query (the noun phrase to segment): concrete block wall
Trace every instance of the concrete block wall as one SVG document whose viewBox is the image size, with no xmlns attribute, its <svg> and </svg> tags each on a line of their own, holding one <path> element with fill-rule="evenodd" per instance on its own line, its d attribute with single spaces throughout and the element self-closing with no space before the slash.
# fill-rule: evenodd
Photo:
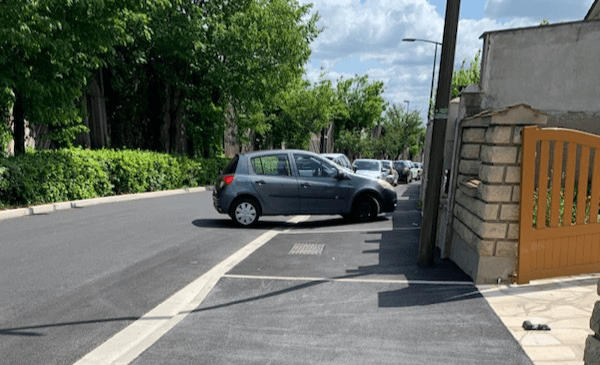
<svg viewBox="0 0 600 365">
<path fill-rule="evenodd" d="M 519 216 L 521 161 L 521 132 L 525 125 L 543 125 L 548 121 L 546 115 L 525 105 L 518 105 L 496 112 L 485 112 L 463 120 L 461 124 L 457 181 L 455 187 L 452 228 L 451 259 L 478 283 L 510 282 L 517 266 L 519 227 Z"/>
<path fill-rule="evenodd" d="M 593 310 L 591 319 L 590 320 L 590 327 L 594 334 L 589 336 L 586 341 L 584 356 L 584 365 L 600 365 L 600 301 L 597 301 Z M 598 290 L 597 292 L 600 296 L 600 279 L 598 285 Z"/>
</svg>

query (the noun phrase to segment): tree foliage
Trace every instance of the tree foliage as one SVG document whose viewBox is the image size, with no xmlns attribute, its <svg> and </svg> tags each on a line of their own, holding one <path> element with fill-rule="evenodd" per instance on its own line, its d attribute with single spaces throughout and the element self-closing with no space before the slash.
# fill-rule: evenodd
<svg viewBox="0 0 600 365">
<path fill-rule="evenodd" d="M 131 46 L 119 49 L 119 62 L 111 70 L 111 93 L 116 101 L 108 107 L 116 128 L 128 128 L 111 137 L 116 143 L 132 146 L 132 140 L 138 146 L 158 150 L 210 155 L 221 152 L 223 133 L 232 121 L 237 124 L 242 138 L 246 130 L 265 131 L 265 120 L 257 117 L 276 96 L 303 74 L 302 67 L 310 55 L 309 43 L 317 36 L 316 17 L 307 17 L 309 6 L 301 6 L 295 1 L 273 0 L 208 1 L 170 0 L 169 6 L 157 8 L 149 16 L 148 26 L 151 31 L 151 38 L 139 33 Z M 149 139 L 138 134 L 139 129 L 152 131 Z M 184 144 L 185 137 L 192 143 Z M 129 135 L 121 140 L 119 135 Z M 132 123 L 120 123 L 132 119 Z"/>
<path fill-rule="evenodd" d="M 344 104 L 346 109 L 339 112 L 334 121 L 337 134 L 344 130 L 355 131 L 365 129 L 369 130 L 373 128 L 388 105 L 382 95 L 384 90 L 384 83 L 380 81 L 369 82 L 368 75 L 364 75 L 345 80 L 340 78 L 337 83 L 337 92 L 340 102 Z"/>
<path fill-rule="evenodd" d="M 259 132 L 255 135 L 258 148 L 281 147 L 307 149 L 313 133 L 317 134 L 327 127 L 334 117 L 344 107 L 340 102 L 335 90 L 332 86 L 332 82 L 323 78 L 312 85 L 307 81 L 299 77 L 295 81 L 289 84 L 287 88 L 278 93 L 272 100 L 271 106 L 262 111 L 254 126 L 259 125 L 263 128 L 253 130 Z"/>
<path fill-rule="evenodd" d="M 128 39 L 124 26 L 128 21 L 136 19 L 135 11 L 128 7 L 132 1 L 112 0 L 95 1 L 81 0 L 39 0 L 35 1 L 5 0 L 0 3 L 0 89 L 9 91 L 11 100 L 1 106 L 6 110 L 12 104 L 14 112 L 16 152 L 24 152 L 23 138 L 25 118 L 32 123 L 49 126 L 49 137 L 60 145 L 70 145 L 76 134 L 84 130 L 80 100 L 91 71 L 104 65 L 116 45 L 125 43 Z"/>
<path fill-rule="evenodd" d="M 472 84 L 480 84 L 480 59 L 481 51 L 478 51 L 474 58 L 470 62 L 468 68 L 466 65 L 466 57 L 462 62 L 461 67 L 457 70 L 453 70 L 453 75 L 451 87 L 451 97 L 454 98 L 458 97 L 461 91 L 468 86 Z"/>
<path fill-rule="evenodd" d="M 242 117 L 254 114 L 303 73 L 302 67 L 310 55 L 309 43 L 319 34 L 316 26 L 317 16 L 308 16 L 309 6 L 286 0 L 38 0 L 4 0 L 0 4 L 0 90 L 7 90 L 8 97 L 0 100 L 0 107 L 5 111 L 14 106 L 15 134 L 21 147 L 24 133 L 23 121 L 48 126 L 51 138 L 60 145 L 71 145 L 76 134 L 86 129 L 82 122 L 85 115 L 83 97 L 92 78 L 103 89 L 107 107 L 108 122 L 107 126 L 113 146 L 150 149 L 160 151 L 212 154 L 222 149 L 222 136 L 229 120 L 255 120 Z M 252 129 L 262 126 L 249 124 Z"/>
<path fill-rule="evenodd" d="M 416 156 L 422 147 L 425 130 L 422 119 L 417 112 L 408 112 L 400 106 L 393 104 L 387 109 L 385 114 L 382 119 L 382 125 L 384 129 L 384 135 L 376 141 L 376 154 L 380 157 L 388 159 L 395 159 L 404 151 L 408 150 L 411 156 Z"/>
</svg>

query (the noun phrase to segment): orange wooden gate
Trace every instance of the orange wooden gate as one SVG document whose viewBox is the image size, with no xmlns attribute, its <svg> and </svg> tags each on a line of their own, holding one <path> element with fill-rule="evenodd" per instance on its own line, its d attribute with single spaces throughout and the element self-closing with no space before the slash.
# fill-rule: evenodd
<svg viewBox="0 0 600 365">
<path fill-rule="evenodd" d="M 523 149 L 521 175 L 521 196 L 519 250 L 517 280 L 519 284 L 526 283 L 530 280 L 595 272 L 600 272 L 600 217 L 599 213 L 600 193 L 600 136 L 567 129 L 526 127 L 523 132 Z"/>
</svg>

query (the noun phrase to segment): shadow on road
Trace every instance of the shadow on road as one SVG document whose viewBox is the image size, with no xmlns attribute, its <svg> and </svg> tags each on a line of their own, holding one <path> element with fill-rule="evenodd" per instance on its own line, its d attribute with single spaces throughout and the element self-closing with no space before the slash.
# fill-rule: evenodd
<svg viewBox="0 0 600 365">
<path fill-rule="evenodd" d="M 237 226 L 231 219 L 197 219 L 191 222 L 193 225 L 200 228 L 220 228 L 229 229 L 233 228 L 240 229 L 287 229 L 291 228 L 298 229 L 325 228 L 329 227 L 352 226 L 358 223 L 339 217 L 335 218 L 327 219 L 319 219 L 296 223 L 289 223 L 285 221 L 267 220 L 259 220 L 255 227 L 245 228 Z M 381 222 L 389 220 L 391 218 L 381 215 L 371 221 L 366 223 Z"/>
</svg>

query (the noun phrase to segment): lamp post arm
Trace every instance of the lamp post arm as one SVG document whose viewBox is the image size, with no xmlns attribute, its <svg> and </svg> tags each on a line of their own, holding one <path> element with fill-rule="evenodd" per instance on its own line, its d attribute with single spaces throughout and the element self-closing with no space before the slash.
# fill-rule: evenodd
<svg viewBox="0 0 600 365">
<path fill-rule="evenodd" d="M 440 42 L 429 40 L 424 39 L 410 38 L 404 38 L 403 41 L 410 42 L 420 41 L 423 42 L 431 43 L 442 46 L 442 43 Z"/>
</svg>

